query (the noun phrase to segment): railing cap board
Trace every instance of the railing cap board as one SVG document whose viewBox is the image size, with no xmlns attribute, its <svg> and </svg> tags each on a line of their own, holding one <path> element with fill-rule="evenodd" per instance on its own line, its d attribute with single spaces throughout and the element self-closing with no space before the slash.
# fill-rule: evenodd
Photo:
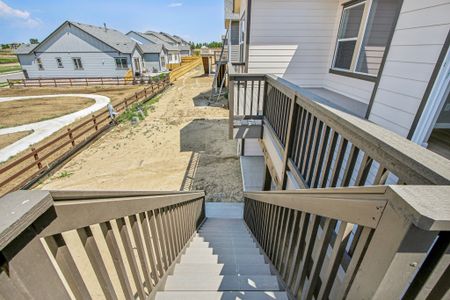
<svg viewBox="0 0 450 300">
<path fill-rule="evenodd" d="M 403 181 L 409 184 L 425 184 L 446 185 L 450 185 L 450 161 L 439 155 L 422 147 L 399 135 L 376 124 L 317 102 L 314 100 L 319 97 L 310 92 L 283 79 L 273 75 L 266 75 L 267 81 L 283 91 L 288 89 L 294 92 L 298 103 L 329 126 L 334 129 L 360 149 L 368 153 L 372 158 L 381 163 L 389 170 L 399 177 Z"/>
<path fill-rule="evenodd" d="M 450 186 L 443 186 L 398 185 L 394 186 L 389 186 L 387 192 L 388 199 L 390 199 L 389 204 L 398 212 L 403 215 L 413 223 L 418 228 L 429 231 L 450 231 Z"/>
<path fill-rule="evenodd" d="M 50 194 L 55 201 L 68 200 L 100 199 L 107 198 L 135 197 L 140 196 L 153 196 L 181 194 L 194 194 L 198 193 L 203 196 L 205 195 L 204 191 L 146 191 L 142 190 L 142 191 L 135 190 L 131 191 L 123 190 L 107 190 L 109 191 L 101 190 L 82 191 L 78 190 L 49 190 Z"/>
<path fill-rule="evenodd" d="M 50 208 L 53 204 L 53 200 L 49 192 L 37 190 L 31 191 L 19 191 L 8 194 L 0 199 L 0 211 L 1 215 L 0 220 L 0 250 L 7 246 L 8 244 L 28 227 L 40 216 Z"/>
</svg>

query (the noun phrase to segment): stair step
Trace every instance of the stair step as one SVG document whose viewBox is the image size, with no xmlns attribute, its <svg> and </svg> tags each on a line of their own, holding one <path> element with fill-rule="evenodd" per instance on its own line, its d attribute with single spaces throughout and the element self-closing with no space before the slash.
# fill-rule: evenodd
<svg viewBox="0 0 450 300">
<path fill-rule="evenodd" d="M 238 248 L 226 247 L 220 248 L 217 247 L 213 248 L 188 248 L 185 253 L 186 254 L 191 254 L 196 253 L 204 255 L 211 255 L 215 254 L 217 255 L 238 254 L 255 254 L 253 255 L 261 254 L 258 248 L 254 247 L 255 248 Z"/>
<path fill-rule="evenodd" d="M 168 276 L 164 290 L 167 291 L 173 290 L 184 291 L 193 291 L 197 290 L 206 291 L 279 291 L 280 287 L 276 276 L 260 275 L 247 275 L 243 276 L 227 275 L 214 275 L 202 273 L 200 274 L 186 274 L 177 274 Z"/>
<path fill-rule="evenodd" d="M 254 241 L 252 238 L 248 237 L 202 237 L 194 237 L 192 241 L 195 242 L 195 241 L 206 242 L 229 242 L 236 243 L 245 242 L 254 243 Z"/>
<path fill-rule="evenodd" d="M 256 244 L 252 242 L 253 243 L 248 242 L 244 243 L 238 243 L 218 242 L 202 242 L 196 241 L 198 242 L 191 242 L 190 246 L 188 247 L 197 248 L 212 248 L 210 247 L 217 248 L 235 247 L 238 248 L 256 248 Z"/>
<path fill-rule="evenodd" d="M 214 275 L 271 275 L 269 264 L 213 264 L 201 263 L 197 264 L 189 263 L 185 263 L 181 264 L 177 264 L 173 274 L 185 273 L 192 274 L 195 276 L 200 273 L 206 273 Z"/>
<path fill-rule="evenodd" d="M 265 262 L 263 256 L 259 254 L 255 255 L 241 254 L 235 255 L 231 254 L 223 255 L 206 255 L 195 253 L 191 254 L 185 254 L 181 257 L 180 264 L 187 263 L 223 263 L 227 264 L 231 263 L 240 264 L 244 263 L 249 264 L 264 264 Z"/>
<path fill-rule="evenodd" d="M 178 299 L 187 300 L 288 300 L 287 292 L 261 291 L 252 291 L 240 292 L 230 291 L 226 292 L 196 291 L 162 291 L 157 293 L 155 300 L 180 300 Z"/>
</svg>

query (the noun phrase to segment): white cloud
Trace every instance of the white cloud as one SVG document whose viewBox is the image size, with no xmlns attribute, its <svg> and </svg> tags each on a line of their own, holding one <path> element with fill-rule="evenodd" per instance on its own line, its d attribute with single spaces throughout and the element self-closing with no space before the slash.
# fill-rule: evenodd
<svg viewBox="0 0 450 300">
<path fill-rule="evenodd" d="M 171 3 L 167 6 L 170 7 L 179 7 L 183 5 L 183 3 L 179 2 L 174 2 L 176 3 Z"/>
<path fill-rule="evenodd" d="M 4 17 L 5 18 L 12 19 L 16 21 L 19 21 L 20 24 L 27 27 L 35 27 L 41 24 L 42 23 L 40 19 L 32 17 L 30 12 L 29 12 L 25 10 L 16 9 L 11 7 L 7 4 L 4 1 L 0 0 L 0 18 Z"/>
</svg>

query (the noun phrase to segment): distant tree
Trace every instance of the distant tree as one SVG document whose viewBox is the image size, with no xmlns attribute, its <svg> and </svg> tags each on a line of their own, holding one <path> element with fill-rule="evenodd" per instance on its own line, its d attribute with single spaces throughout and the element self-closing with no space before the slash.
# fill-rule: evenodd
<svg viewBox="0 0 450 300">
<path fill-rule="evenodd" d="M 37 38 L 30 38 L 29 42 L 30 40 L 30 44 L 38 44 L 39 42 Z"/>
<path fill-rule="evenodd" d="M 8 49 L 11 47 L 7 44 L 1 44 L 1 48 L 4 49 Z"/>
</svg>

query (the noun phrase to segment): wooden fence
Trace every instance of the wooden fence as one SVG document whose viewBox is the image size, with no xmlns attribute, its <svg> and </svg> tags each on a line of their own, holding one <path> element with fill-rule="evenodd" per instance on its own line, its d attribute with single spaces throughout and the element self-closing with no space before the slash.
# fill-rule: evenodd
<svg viewBox="0 0 450 300">
<path fill-rule="evenodd" d="M 105 85 L 127 85 L 146 84 L 150 84 L 155 81 L 160 79 L 157 75 L 156 77 L 136 77 L 132 78 L 116 77 L 101 77 L 79 78 L 49 78 L 27 79 L 8 79 L 7 82 L 10 87 L 51 87 L 74 86 L 82 86 Z"/>
<path fill-rule="evenodd" d="M 110 118 L 108 110 L 106 108 L 94 114 L 88 119 L 74 127 L 67 128 L 65 133 L 57 135 L 43 145 L 35 148 L 33 147 L 26 153 L 6 164 L 0 167 L 0 194 L 4 194 L 18 189 L 23 187 L 46 173 L 75 153 L 110 127 Z M 131 105 L 140 101 L 144 101 L 153 97 L 167 87 L 170 83 L 167 78 L 158 82 L 154 82 L 142 90 L 116 104 L 114 108 L 119 113 L 123 112 Z"/>
<path fill-rule="evenodd" d="M 179 67 L 170 72 L 170 80 L 171 82 L 175 81 L 190 71 L 199 66 L 202 65 L 202 61 L 201 57 L 193 57 L 188 59 L 189 61 L 185 63 L 184 63 Z"/>
<path fill-rule="evenodd" d="M 0 231 L 0 299 L 153 299 L 156 292 L 163 285 L 198 228 L 205 219 L 204 192 L 177 192 L 113 191 L 109 192 L 69 191 L 51 191 L 17 191 L 0 199 L 1 224 Z"/>
</svg>

